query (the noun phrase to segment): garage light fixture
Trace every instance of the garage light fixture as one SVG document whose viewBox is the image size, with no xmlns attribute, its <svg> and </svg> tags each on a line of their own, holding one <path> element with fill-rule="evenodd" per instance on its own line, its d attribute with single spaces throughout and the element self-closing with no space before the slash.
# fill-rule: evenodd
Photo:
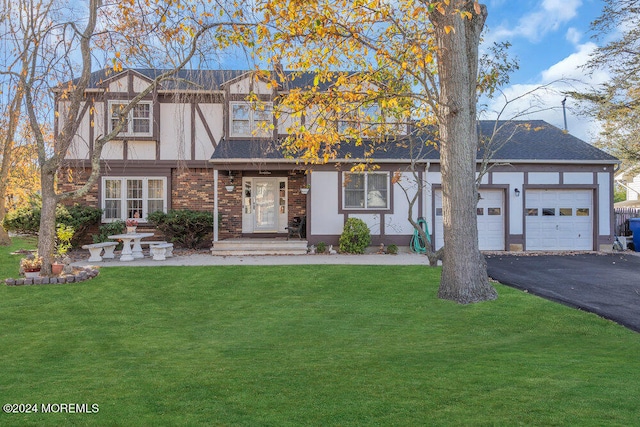
<svg viewBox="0 0 640 427">
<path fill-rule="evenodd" d="M 517 188 L 514 189 L 515 197 L 519 197 L 520 195 L 520 190 Z"/>
</svg>

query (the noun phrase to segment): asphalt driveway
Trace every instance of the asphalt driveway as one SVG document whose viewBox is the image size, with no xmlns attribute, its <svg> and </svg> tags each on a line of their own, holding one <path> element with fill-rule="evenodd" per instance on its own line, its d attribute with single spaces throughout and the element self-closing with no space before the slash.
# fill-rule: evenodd
<svg viewBox="0 0 640 427">
<path fill-rule="evenodd" d="M 499 282 L 566 305 L 595 313 L 640 333 L 640 256 L 629 253 L 595 254 L 590 253 L 570 255 L 486 255 L 489 277 Z"/>
</svg>

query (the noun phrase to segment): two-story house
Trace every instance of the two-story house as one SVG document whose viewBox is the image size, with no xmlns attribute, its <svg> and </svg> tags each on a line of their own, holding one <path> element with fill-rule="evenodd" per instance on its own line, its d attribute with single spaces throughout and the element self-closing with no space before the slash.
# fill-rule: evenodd
<svg viewBox="0 0 640 427">
<path fill-rule="evenodd" d="M 217 218 L 212 235 L 214 251 L 237 238 L 285 240 L 288 225 L 294 217 L 306 216 L 306 237 L 299 249 L 320 242 L 336 245 L 347 217 L 359 217 L 369 225 L 374 243 L 408 245 L 413 231 L 408 219 L 408 197 L 417 191 L 416 177 L 424 185 L 413 210 L 413 218 L 424 217 L 437 248 L 442 245 L 442 199 L 439 151 L 423 144 L 427 137 L 417 138 L 421 150 L 412 152 L 416 138 L 402 133 L 390 139 L 388 145 L 367 156 L 378 167 L 362 172 L 351 172 L 351 166 L 364 158 L 368 145 L 341 144 L 336 157 L 323 164 L 312 165 L 288 155 L 280 145 L 294 119 L 286 115 L 274 116 L 275 102 L 294 85 L 300 88 L 313 82 L 312 74 L 275 87 L 252 71 L 185 70 L 153 92 L 130 112 L 125 131 L 103 149 L 100 180 L 84 202 L 103 208 L 103 222 L 131 218 L 137 211 L 142 223 L 153 210 L 192 209 L 213 211 Z M 613 232 L 613 176 L 618 160 L 543 121 L 507 123 L 495 139 L 498 148 L 490 161 L 493 166 L 483 177 L 477 211 L 481 250 L 595 250 L 611 247 Z M 96 71 L 88 89 L 83 124 L 67 157 L 72 174 L 60 184 L 69 188 L 82 182 L 94 139 L 110 130 L 122 104 L 145 88 L 158 71 L 138 69 L 111 75 Z M 480 122 L 480 134 L 489 135 L 494 122 Z M 416 166 L 415 176 L 407 167 L 413 161 Z M 483 156 L 481 149 L 478 154 L 479 171 Z"/>
</svg>

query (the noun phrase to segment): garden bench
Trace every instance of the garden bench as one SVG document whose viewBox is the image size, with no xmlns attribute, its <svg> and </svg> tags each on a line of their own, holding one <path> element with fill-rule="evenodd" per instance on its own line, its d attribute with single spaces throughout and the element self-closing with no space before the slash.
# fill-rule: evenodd
<svg viewBox="0 0 640 427">
<path fill-rule="evenodd" d="M 162 243 L 150 244 L 150 250 L 153 256 L 153 260 L 164 260 L 168 257 L 172 257 L 173 243 L 160 242 Z"/>
<path fill-rule="evenodd" d="M 140 243 L 143 247 L 144 246 L 146 245 L 150 247 L 153 245 L 159 245 L 167 243 L 166 241 L 147 241 L 141 240 Z"/>
<path fill-rule="evenodd" d="M 82 248 L 90 251 L 90 257 L 88 261 L 93 262 L 101 262 L 104 258 L 111 259 L 115 258 L 114 250 L 119 242 L 101 242 L 103 243 L 98 243 L 83 245 Z M 104 255 L 100 255 L 104 249 Z"/>
</svg>

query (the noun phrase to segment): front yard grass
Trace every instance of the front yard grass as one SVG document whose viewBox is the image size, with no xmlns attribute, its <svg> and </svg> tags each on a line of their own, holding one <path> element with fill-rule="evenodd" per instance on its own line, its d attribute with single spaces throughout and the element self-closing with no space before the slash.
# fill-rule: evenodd
<svg viewBox="0 0 640 427">
<path fill-rule="evenodd" d="M 334 425 L 347 426 L 382 425 L 632 425 L 638 422 L 637 398 L 640 394 L 640 335 L 609 321 L 498 284 L 498 301 L 464 306 L 436 299 L 440 270 L 421 266 L 316 266 L 115 267 L 102 269 L 99 277 L 79 284 L 0 287 L 0 403 L 99 404 L 99 412 L 90 414 L 0 414 L 0 425 L 222 425 L 269 426 Z M 25 242 L 17 240 L 12 248 L 0 248 L 0 277 L 16 277 L 20 257 L 7 255 Z"/>
</svg>

